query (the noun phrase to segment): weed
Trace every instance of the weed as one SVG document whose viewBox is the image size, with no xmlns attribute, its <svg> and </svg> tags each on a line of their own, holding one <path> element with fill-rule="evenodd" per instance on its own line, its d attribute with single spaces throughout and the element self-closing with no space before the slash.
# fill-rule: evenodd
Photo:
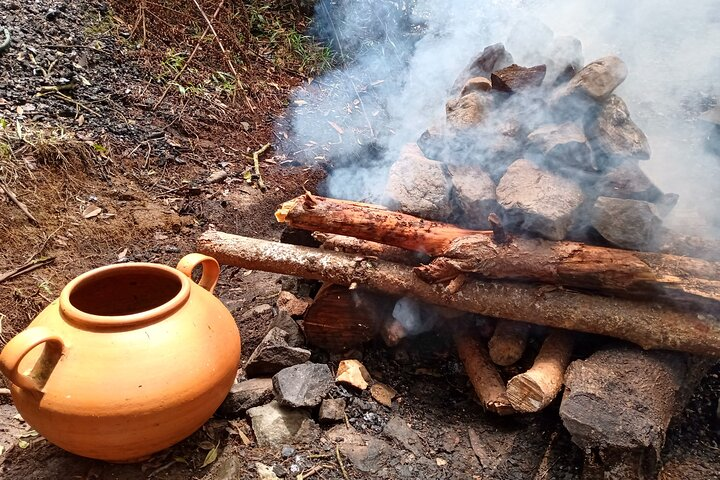
<svg viewBox="0 0 720 480">
<path fill-rule="evenodd" d="M 113 30 L 117 29 L 117 24 L 112 14 L 108 10 L 108 12 L 93 19 L 89 22 L 89 26 L 85 30 L 86 36 L 101 36 L 107 34 Z"/>
</svg>

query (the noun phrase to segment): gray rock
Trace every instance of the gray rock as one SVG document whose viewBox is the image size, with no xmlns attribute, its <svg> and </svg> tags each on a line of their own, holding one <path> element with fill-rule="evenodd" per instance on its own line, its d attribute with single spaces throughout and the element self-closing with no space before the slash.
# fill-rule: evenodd
<svg viewBox="0 0 720 480">
<path fill-rule="evenodd" d="M 550 46 L 545 63 L 547 66 L 546 83 L 555 84 L 570 80 L 583 66 L 583 61 L 582 44 L 579 39 L 571 36 L 558 36 L 553 39 Z"/>
<path fill-rule="evenodd" d="M 271 328 L 278 328 L 286 332 L 287 332 L 286 343 L 292 347 L 305 347 L 305 340 L 304 335 L 300 327 L 292 317 L 289 311 L 279 308 L 278 313 L 271 324 Z"/>
<path fill-rule="evenodd" d="M 422 442 L 418 434 L 401 418 L 397 416 L 393 416 L 387 423 L 382 431 L 384 435 L 400 443 L 403 447 L 419 457 L 424 457 Z"/>
<path fill-rule="evenodd" d="M 291 457 L 296 454 L 296 449 L 293 447 L 288 445 L 284 445 L 286 446 L 283 446 L 281 451 L 281 455 L 283 458 L 287 458 Z"/>
<path fill-rule="evenodd" d="M 334 399 L 326 399 L 321 402 L 318 418 L 320 423 L 333 423 L 343 421 L 345 417 L 346 400 L 342 398 L 338 398 Z"/>
<path fill-rule="evenodd" d="M 574 94 L 581 94 L 596 100 L 601 101 L 607 99 L 618 86 L 624 81 L 627 76 L 627 67 L 621 59 L 615 56 L 606 56 L 590 63 L 580 70 L 567 84 L 568 92 Z"/>
<path fill-rule="evenodd" d="M 334 387 L 334 379 L 328 366 L 324 364 L 305 363 L 283 369 L 275 375 L 272 379 L 277 401 L 283 405 L 293 407 L 314 407 L 320 404 L 323 398 Z"/>
<path fill-rule="evenodd" d="M 574 215 L 584 200 L 583 192 L 578 185 L 567 179 L 542 170 L 527 160 L 521 159 L 512 163 L 500 181 L 496 191 L 498 202 L 505 212 L 505 218 L 508 225 L 538 234 L 548 239 L 557 240 L 564 238 L 572 222 Z"/>
<path fill-rule="evenodd" d="M 248 310 L 242 314 L 241 319 L 243 321 L 247 321 L 265 317 L 269 317 L 273 314 L 273 309 L 271 305 L 267 304 L 262 304 L 254 307 Z"/>
<path fill-rule="evenodd" d="M 455 81 L 451 90 L 452 94 L 460 91 L 468 79 L 480 76 L 488 78 L 492 72 L 507 67 L 513 63 L 513 56 L 507 51 L 502 43 L 498 43 L 487 47 L 470 62 L 461 72 Z"/>
<path fill-rule="evenodd" d="M 458 98 L 452 98 L 446 102 L 446 124 L 450 129 L 461 131 L 473 128 L 479 126 L 488 115 L 489 110 L 492 108 L 492 98 L 488 94 L 477 92 L 470 92 Z"/>
<path fill-rule="evenodd" d="M 309 360 L 311 352 L 305 349 L 290 346 L 287 341 L 290 335 L 285 331 L 278 328 L 272 328 L 266 335 L 247 361 L 245 368 L 245 372 L 249 378 L 261 376 L 273 375 L 284 368 L 305 362 Z"/>
<path fill-rule="evenodd" d="M 644 201 L 603 197 L 599 197 L 592 208 L 591 219 L 591 224 L 600 235 L 611 243 L 619 247 L 629 249 L 641 249 L 651 244 L 662 227 L 662 221 L 655 205 Z"/>
<path fill-rule="evenodd" d="M 236 418 L 245 413 L 248 409 L 265 404 L 273 400 L 274 396 L 273 387 L 271 378 L 254 378 L 252 379 L 243 381 L 233 385 L 228 395 L 218 409 L 217 414 L 225 418 Z"/>
<path fill-rule="evenodd" d="M 637 161 L 628 160 L 607 171 L 595 184 L 595 190 L 598 196 L 639 200 L 653 202 L 659 199 L 662 195 L 661 190 L 644 174 Z"/>
<path fill-rule="evenodd" d="M 439 162 L 427 159 L 416 145 L 410 144 L 404 147 L 398 159 L 390 169 L 384 195 L 386 205 L 392 209 L 431 220 L 447 220 L 452 212 L 452 208 L 450 196 L 451 190 L 451 184 L 443 164 Z"/>
<path fill-rule="evenodd" d="M 489 213 L 498 213 L 499 209 L 496 198 L 496 186 L 489 174 L 475 166 L 463 165 L 449 165 L 448 169 L 454 189 L 454 197 L 462 212 L 462 222 L 473 228 L 489 228 L 488 217 Z"/>
<path fill-rule="evenodd" d="M 618 159 L 626 159 L 645 160 L 650 158 L 650 147 L 647 138 L 640 128 L 631 120 L 629 111 L 624 101 L 618 95 L 612 95 L 602 106 L 595 121 L 588 128 L 588 136 L 596 147 L 608 157 Z"/>
<path fill-rule="evenodd" d="M 388 443 L 373 436 L 359 433 L 352 428 L 348 428 L 344 425 L 340 425 L 333 428 L 326 434 L 330 441 L 338 444 L 338 447 L 343 456 L 347 457 L 354 467 L 362 472 L 369 473 L 377 473 L 386 463 L 391 456 L 393 449 Z"/>
<path fill-rule="evenodd" d="M 544 125 L 529 134 L 528 139 L 531 151 L 542 155 L 544 160 L 554 167 L 569 167 L 587 171 L 596 171 L 597 167 L 592 152 L 582 128 L 574 123 L 567 122 L 559 125 Z"/>
<path fill-rule="evenodd" d="M 259 446 L 267 446 L 280 447 L 285 444 L 299 442 L 307 439 L 304 432 L 318 428 L 311 419 L 309 412 L 303 409 L 294 409 L 281 406 L 278 402 L 273 401 L 266 405 L 249 409 L 247 413 L 251 420 L 252 427 Z"/>
</svg>

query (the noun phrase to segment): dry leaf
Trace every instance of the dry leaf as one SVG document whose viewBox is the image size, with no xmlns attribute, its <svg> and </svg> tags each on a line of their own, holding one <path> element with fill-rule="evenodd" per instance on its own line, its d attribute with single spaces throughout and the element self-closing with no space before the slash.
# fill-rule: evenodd
<svg viewBox="0 0 720 480">
<path fill-rule="evenodd" d="M 201 467 L 202 468 L 206 467 L 212 463 L 217 459 L 218 451 L 219 444 L 215 446 L 208 452 L 208 453 Z"/>
<path fill-rule="evenodd" d="M 30 446 L 29 442 L 28 442 L 24 440 L 20 440 L 18 441 L 18 445 L 21 449 L 25 449 L 29 447 Z"/>
<path fill-rule="evenodd" d="M 101 213 L 102 213 L 102 209 L 99 207 L 95 205 L 88 205 L 85 209 L 82 214 L 85 219 L 88 219 L 93 218 L 97 216 Z"/>
</svg>

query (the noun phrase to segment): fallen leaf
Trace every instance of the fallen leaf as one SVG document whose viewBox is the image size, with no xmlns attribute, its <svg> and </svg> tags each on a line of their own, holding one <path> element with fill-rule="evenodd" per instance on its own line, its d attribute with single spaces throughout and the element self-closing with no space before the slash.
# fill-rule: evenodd
<svg viewBox="0 0 720 480">
<path fill-rule="evenodd" d="M 397 392 L 391 387 L 379 382 L 374 384 L 370 388 L 370 392 L 372 397 L 379 403 L 385 406 L 390 407 L 392 406 L 392 400 L 397 396 Z"/>
<path fill-rule="evenodd" d="M 218 444 L 209 451 L 201 467 L 202 468 L 206 467 L 212 463 L 217 459 L 218 451 L 219 444 Z"/>
<path fill-rule="evenodd" d="M 37 431 L 33 430 L 31 430 L 29 431 L 19 435 L 19 438 L 23 438 L 36 437 L 39 435 Z"/>
<path fill-rule="evenodd" d="M 213 443 L 206 440 L 207 441 L 203 441 L 198 444 L 198 447 L 204 450 L 211 450 L 213 449 L 215 445 Z"/>
<path fill-rule="evenodd" d="M 85 209 L 82 214 L 85 219 L 88 219 L 93 218 L 97 216 L 101 213 L 102 213 L 102 209 L 99 207 L 95 205 L 88 205 Z"/>
<path fill-rule="evenodd" d="M 18 445 L 21 449 L 25 449 L 29 447 L 30 446 L 29 442 L 28 442 L 24 440 L 20 440 L 18 441 Z"/>
<path fill-rule="evenodd" d="M 181 457 L 177 456 L 179 457 L 174 457 L 174 461 L 180 463 L 182 463 L 186 465 L 189 465 L 188 461 L 183 457 Z"/>
</svg>

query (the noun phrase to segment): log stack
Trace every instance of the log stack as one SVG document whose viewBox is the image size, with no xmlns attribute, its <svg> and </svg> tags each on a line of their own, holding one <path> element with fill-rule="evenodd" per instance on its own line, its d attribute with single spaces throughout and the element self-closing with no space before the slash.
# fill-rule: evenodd
<svg viewBox="0 0 720 480">
<path fill-rule="evenodd" d="M 568 382 L 560 412 L 576 443 L 594 455 L 608 460 L 617 451 L 634 452 L 623 464 L 643 464 L 660 451 L 669 420 L 696 381 L 720 353 L 720 254 L 711 242 L 672 233 L 661 224 L 679 198 L 656 187 L 639 166 L 652 156 L 647 138 L 631 118 L 626 104 L 614 92 L 628 73 L 619 57 L 603 57 L 581 68 L 581 53 L 548 60 L 547 65 L 517 66 L 501 44 L 486 48 L 458 77 L 446 106 L 446 116 L 399 152 L 389 172 L 382 205 L 327 198 L 307 193 L 282 204 L 275 218 L 295 229 L 313 231 L 322 248 L 272 243 L 208 230 L 200 239 L 199 251 L 216 257 L 221 263 L 298 276 L 325 282 L 304 320 L 308 342 L 334 351 L 355 347 L 379 335 L 390 347 L 428 329 L 448 326 L 481 406 L 499 415 L 536 412 L 549 406 Z M 599 350 L 586 360 L 573 360 L 577 333 L 592 334 Z M 474 330 L 462 312 L 482 317 L 495 331 Z M 651 413 L 633 422 L 622 420 L 635 414 L 622 405 L 646 405 Z M 602 347 L 608 336 L 627 342 L 620 350 Z M 613 415 L 606 423 L 593 421 L 603 415 Z M 601 380 L 612 378 L 612 392 Z M 527 344 L 540 345 L 535 356 Z M 583 404 L 592 395 L 593 405 Z"/>
</svg>

